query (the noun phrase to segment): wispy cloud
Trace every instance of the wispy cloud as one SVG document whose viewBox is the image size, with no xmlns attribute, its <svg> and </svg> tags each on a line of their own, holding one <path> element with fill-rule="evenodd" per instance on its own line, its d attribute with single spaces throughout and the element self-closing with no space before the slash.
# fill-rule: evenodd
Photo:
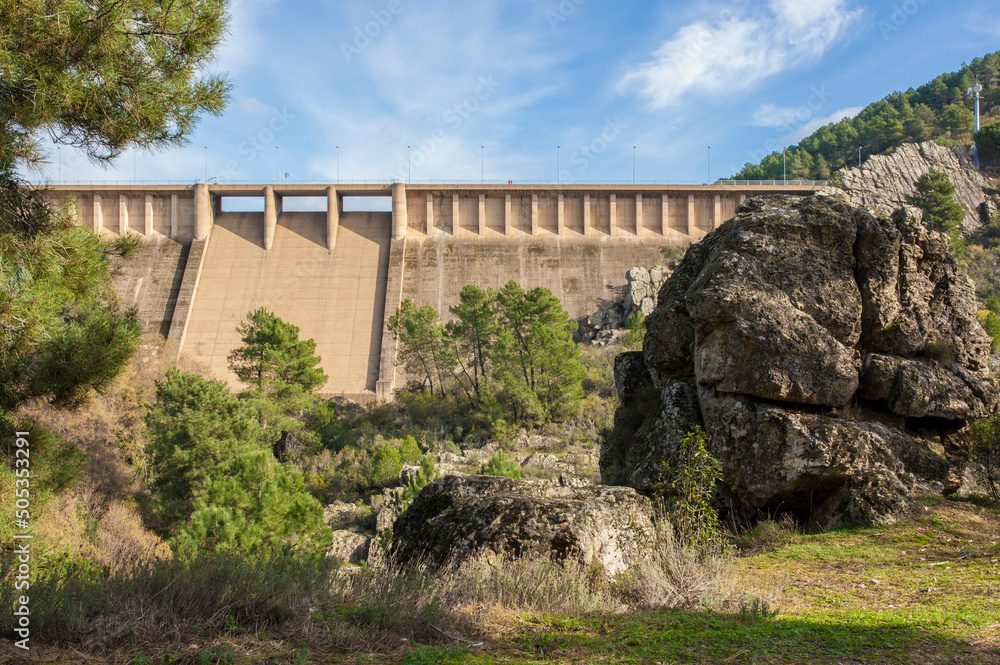
<svg viewBox="0 0 1000 665">
<path fill-rule="evenodd" d="M 231 75 L 245 69 L 258 62 L 268 58 L 267 41 L 260 26 L 279 5 L 278 0 L 232 0 L 229 9 L 229 20 L 226 37 L 218 50 L 216 61 L 210 69 L 227 72 Z"/>
<path fill-rule="evenodd" d="M 846 0 L 771 0 L 765 9 L 749 9 L 739 14 L 725 13 L 715 22 L 704 20 L 685 25 L 655 51 L 651 60 L 628 71 L 618 85 L 621 92 L 634 91 L 646 99 L 652 109 L 661 109 L 677 105 L 689 94 L 718 94 L 752 89 L 764 80 L 785 70 L 818 60 L 828 49 L 845 39 L 860 22 L 863 11 L 848 9 Z"/>
<path fill-rule="evenodd" d="M 854 106 L 841 109 L 825 117 L 814 118 L 799 127 L 782 139 L 783 143 L 797 143 L 818 129 L 828 124 L 838 122 L 845 118 L 856 116 L 865 107 L 859 106 Z"/>
</svg>

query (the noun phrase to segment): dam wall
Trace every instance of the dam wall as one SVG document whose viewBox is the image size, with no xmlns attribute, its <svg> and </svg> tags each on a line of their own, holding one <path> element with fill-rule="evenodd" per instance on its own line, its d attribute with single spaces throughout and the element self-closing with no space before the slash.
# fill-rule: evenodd
<svg viewBox="0 0 1000 665">
<path fill-rule="evenodd" d="M 446 321 L 462 287 L 470 283 L 497 289 L 513 278 L 525 287 L 546 286 L 559 298 L 572 319 L 581 320 L 617 298 L 630 266 L 658 264 L 663 246 L 687 246 L 732 217 L 744 199 L 767 193 L 809 195 L 823 183 L 771 183 L 692 186 L 620 185 L 406 185 L 402 183 L 205 185 L 62 185 L 48 188 L 43 195 L 78 223 L 106 235 L 139 233 L 146 245 L 115 281 L 122 300 L 138 307 L 147 332 L 176 341 L 180 354 L 199 361 L 235 389 L 239 384 L 226 365 L 229 353 L 241 342 L 237 328 L 249 312 L 262 306 L 299 327 L 301 338 L 314 338 L 328 382 L 320 391 L 325 396 L 344 396 L 362 402 L 391 399 L 396 385 L 396 345 L 385 323 L 404 298 L 433 306 Z M 391 196 L 391 212 L 344 212 L 344 196 Z M 326 197 L 326 210 L 310 212 L 283 211 L 288 197 Z M 262 197 L 263 212 L 224 212 L 225 197 Z"/>
</svg>

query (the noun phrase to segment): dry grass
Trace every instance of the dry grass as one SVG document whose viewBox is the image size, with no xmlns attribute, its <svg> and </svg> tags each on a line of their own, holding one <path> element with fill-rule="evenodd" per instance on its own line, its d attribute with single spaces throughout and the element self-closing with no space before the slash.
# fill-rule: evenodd
<svg viewBox="0 0 1000 665">
<path fill-rule="evenodd" d="M 139 515 L 136 511 L 120 501 L 113 501 L 107 508 L 96 529 L 96 544 L 97 550 L 95 560 L 117 574 L 131 574 L 137 570 L 145 568 L 157 561 L 172 558 L 169 546 L 155 534 L 145 528 Z"/>
<path fill-rule="evenodd" d="M 102 657 L 129 652 L 139 643 L 147 655 L 198 643 L 205 649 L 224 642 L 238 654 L 251 651 L 260 657 L 262 636 L 288 644 L 307 643 L 311 648 L 346 653 L 376 652 L 388 655 L 411 643 L 471 644 L 495 633 L 498 618 L 524 612 L 566 616 L 616 615 L 634 609 L 686 606 L 708 607 L 725 599 L 732 587 L 725 556 L 704 557 L 674 545 L 668 529 L 662 530 L 651 560 L 620 579 L 608 579 L 602 568 L 570 560 L 558 561 L 540 556 L 516 558 L 485 553 L 434 571 L 419 563 L 339 569 L 329 561 L 299 560 L 281 554 L 258 560 L 219 556 L 188 563 L 161 559 L 163 544 L 137 527 L 137 515 L 126 506 L 113 503 L 98 526 L 98 543 L 107 546 L 96 559 L 105 562 L 105 567 L 69 564 L 56 568 L 33 585 L 33 605 L 44 608 L 32 618 L 38 642 Z M 130 558 L 146 558 L 147 565 L 127 565 Z M 0 603 L 9 601 L 0 590 Z"/>
<path fill-rule="evenodd" d="M 669 523 L 662 519 L 657 526 L 657 539 L 647 558 L 629 570 L 615 583 L 622 595 L 632 606 L 648 610 L 682 608 L 720 608 L 734 596 L 735 580 L 732 570 L 732 556 L 723 550 L 714 548 L 701 550 L 678 543 L 673 536 Z"/>
</svg>

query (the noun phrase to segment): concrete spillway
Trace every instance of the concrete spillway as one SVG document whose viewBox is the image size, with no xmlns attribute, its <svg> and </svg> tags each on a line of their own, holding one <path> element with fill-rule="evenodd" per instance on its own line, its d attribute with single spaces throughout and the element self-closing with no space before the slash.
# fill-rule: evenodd
<svg viewBox="0 0 1000 665">
<path fill-rule="evenodd" d="M 184 344 L 184 354 L 205 364 L 218 376 L 225 377 L 235 387 L 239 383 L 226 366 L 229 353 L 241 342 L 237 327 L 250 311 L 262 306 L 300 328 L 300 339 L 315 339 L 321 364 L 329 379 L 322 393 L 355 396 L 375 391 L 381 351 L 389 253 L 390 213 L 342 213 L 336 248 L 331 252 L 326 249 L 326 213 L 291 212 L 279 214 L 271 251 L 264 251 L 263 213 L 219 213 L 208 244 L 197 293 L 188 323 Z"/>
</svg>

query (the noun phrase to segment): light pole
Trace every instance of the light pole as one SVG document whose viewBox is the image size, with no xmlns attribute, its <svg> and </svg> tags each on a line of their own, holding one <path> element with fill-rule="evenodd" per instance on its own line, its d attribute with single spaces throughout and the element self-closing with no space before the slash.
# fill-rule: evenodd
<svg viewBox="0 0 1000 665">
<path fill-rule="evenodd" d="M 276 170 L 275 185 L 279 184 L 280 180 L 279 174 L 280 156 L 280 147 L 276 144 Z"/>
<path fill-rule="evenodd" d="M 341 183 L 340 182 L 340 156 L 339 145 L 336 146 L 337 156 L 337 184 Z"/>
<path fill-rule="evenodd" d="M 560 156 L 561 158 L 560 152 L 561 146 L 557 145 L 557 184 L 561 183 L 561 176 L 560 171 L 561 165 Z"/>
<path fill-rule="evenodd" d="M 411 148 L 408 144 L 408 173 L 407 184 L 410 184 L 411 178 L 411 172 L 412 166 L 410 154 L 411 154 Z"/>
<path fill-rule="evenodd" d="M 481 145 L 481 184 L 484 184 L 484 153 L 485 149 L 483 145 Z"/>
<path fill-rule="evenodd" d="M 786 167 L 786 150 L 784 147 L 782 152 L 783 162 L 783 184 L 787 184 Z"/>
<path fill-rule="evenodd" d="M 133 185 L 135 185 L 137 181 L 137 152 L 133 150 Z"/>
<path fill-rule="evenodd" d="M 708 156 L 708 176 L 707 183 L 710 184 L 711 182 L 711 175 L 710 160 L 710 154 L 711 146 L 708 146 L 707 152 Z"/>
<path fill-rule="evenodd" d="M 974 142 L 974 159 L 975 167 L 979 170 L 979 160 L 978 147 L 975 142 L 975 136 L 980 132 L 980 108 L 979 110 L 980 92 L 982 91 L 982 87 L 978 82 L 978 77 L 976 83 L 976 84 L 967 90 L 967 96 L 974 96 L 975 102 L 975 119 Z"/>
<path fill-rule="evenodd" d="M 636 147 L 634 144 L 633 149 L 633 185 L 637 184 L 636 183 Z"/>
<path fill-rule="evenodd" d="M 61 146 L 57 146 L 58 164 L 58 184 L 62 185 L 61 184 Z"/>
<path fill-rule="evenodd" d="M 208 145 L 204 146 L 205 152 L 205 181 L 207 184 L 208 180 L 208 150 L 207 146 Z"/>
<path fill-rule="evenodd" d="M 861 167 L 862 153 L 862 148 L 863 147 L 859 146 L 858 151 L 858 165 L 859 169 Z"/>
</svg>

